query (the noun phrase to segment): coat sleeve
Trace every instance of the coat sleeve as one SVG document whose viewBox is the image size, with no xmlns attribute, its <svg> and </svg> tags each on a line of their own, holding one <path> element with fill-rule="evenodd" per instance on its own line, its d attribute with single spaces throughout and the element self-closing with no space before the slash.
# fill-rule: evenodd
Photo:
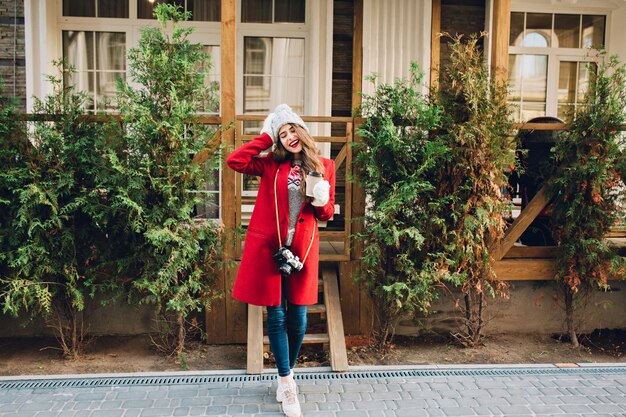
<svg viewBox="0 0 626 417">
<path fill-rule="evenodd" d="M 262 135 L 243 145 L 231 153 L 226 160 L 227 165 L 232 169 L 238 172 L 245 174 L 257 176 L 261 176 L 268 157 L 258 158 L 258 154 L 272 146 L 273 141 L 268 134 L 264 133 Z"/>
<path fill-rule="evenodd" d="M 333 160 L 326 160 L 324 177 L 330 183 L 329 199 L 326 205 L 322 206 L 313 206 L 314 211 L 317 219 L 322 221 L 326 221 L 330 219 L 334 214 L 335 194 L 335 165 Z"/>
</svg>

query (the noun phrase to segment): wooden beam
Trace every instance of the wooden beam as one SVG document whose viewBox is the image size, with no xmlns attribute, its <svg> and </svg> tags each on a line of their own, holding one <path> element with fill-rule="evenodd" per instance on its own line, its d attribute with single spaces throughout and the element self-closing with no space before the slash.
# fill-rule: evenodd
<svg viewBox="0 0 626 417">
<path fill-rule="evenodd" d="M 505 235 L 501 242 L 493 246 L 491 254 L 493 259 L 497 261 L 501 260 L 504 256 L 538 215 L 549 203 L 549 197 L 547 191 L 547 187 L 544 185 L 538 192 L 506 231 Z"/>
<path fill-rule="evenodd" d="M 503 259 L 526 258 L 536 258 L 551 259 L 556 257 L 556 246 L 513 246 L 505 255 Z"/>
<path fill-rule="evenodd" d="M 221 78 L 221 96 L 222 126 L 230 126 L 235 122 L 236 110 L 236 41 L 236 6 L 237 0 L 221 0 Z M 224 169 L 222 175 L 222 221 L 227 229 L 234 230 L 236 226 L 235 173 L 229 169 Z M 234 149 L 235 141 L 234 129 L 230 127 L 222 133 L 222 144 L 227 152 Z M 235 248 L 233 242 L 224 246 L 224 255 L 227 261 L 234 259 Z"/>
<path fill-rule="evenodd" d="M 441 25 L 441 0 L 432 0 L 431 35 L 431 46 L 430 69 L 430 84 L 431 88 L 437 88 L 439 84 L 440 56 L 441 38 L 440 39 Z"/>
<path fill-rule="evenodd" d="M 237 46 L 236 23 L 236 8 L 237 0 L 221 0 L 221 11 L 222 15 L 221 24 L 221 95 L 222 127 L 229 127 L 222 133 L 222 144 L 226 154 L 235 148 L 235 131 L 233 127 L 236 119 L 236 60 Z M 227 264 L 236 258 L 236 239 L 229 239 L 224 245 L 224 266 L 227 270 L 224 287 L 227 292 L 225 297 L 226 317 L 225 323 L 228 342 L 241 343 L 247 341 L 246 330 L 248 328 L 245 311 L 245 305 L 233 299 L 228 292 L 233 286 L 237 271 Z M 236 192 L 236 176 L 234 171 L 230 169 L 223 169 L 222 176 L 222 193 L 221 197 L 222 207 L 222 222 L 228 232 L 235 231 L 237 226 L 236 222 L 239 203 Z"/>
<path fill-rule="evenodd" d="M 495 80 L 503 83 L 507 81 L 508 77 L 508 63 L 509 59 L 508 54 L 510 31 L 511 0 L 493 0 L 492 43 L 492 65 L 491 72 Z"/>
<path fill-rule="evenodd" d="M 252 305 L 248 305 L 248 315 L 247 348 L 247 374 L 261 374 L 263 370 L 263 307 Z"/>
<path fill-rule="evenodd" d="M 551 259 L 510 259 L 495 262 L 493 267 L 497 276 L 497 280 L 507 281 L 528 280 L 554 280 L 556 275 L 556 270 L 555 261 Z"/>
<path fill-rule="evenodd" d="M 324 291 L 324 299 L 326 307 L 326 317 L 330 348 L 331 370 L 340 372 L 348 370 L 348 364 L 342 314 L 337 279 L 337 271 L 333 268 L 324 268 L 322 272 Z"/>
</svg>

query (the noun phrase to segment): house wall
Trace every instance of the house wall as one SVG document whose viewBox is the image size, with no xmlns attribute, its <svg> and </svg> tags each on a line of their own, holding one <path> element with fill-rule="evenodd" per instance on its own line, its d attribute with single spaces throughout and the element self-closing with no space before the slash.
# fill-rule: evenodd
<svg viewBox="0 0 626 417">
<path fill-rule="evenodd" d="M 4 85 L 4 89 L 1 95 L 6 97 L 10 96 L 17 97 L 24 107 L 26 102 L 25 50 L 24 31 L 24 5 L 23 0 L 0 0 L 0 78 L 2 78 Z"/>
<path fill-rule="evenodd" d="M 352 95 L 352 72 L 353 50 L 353 41 L 354 7 L 353 0 L 335 0 L 333 12 L 333 43 L 332 66 L 332 110 L 331 115 L 335 117 L 351 117 Z M 333 128 L 333 135 L 338 134 L 345 134 L 345 129 L 342 124 Z"/>
<path fill-rule="evenodd" d="M 510 299 L 488 299 L 485 317 L 487 322 L 485 329 L 487 334 L 509 333 L 524 334 L 559 334 L 565 332 L 565 316 L 560 293 L 553 282 L 543 281 L 510 281 Z M 86 314 L 90 321 L 89 332 L 95 335 L 128 335 L 148 333 L 153 329 L 153 309 L 149 306 L 133 306 L 122 302 L 105 307 L 96 305 Z M 612 292 L 595 291 L 578 314 L 580 333 L 588 333 L 596 329 L 626 329 L 626 305 L 623 292 L 626 288 L 626 282 L 611 282 Z M 462 300 L 457 291 L 440 298 L 433 306 L 433 313 L 426 317 L 418 317 L 419 326 L 410 318 L 403 319 L 397 329 L 399 335 L 417 336 L 430 332 L 448 332 L 458 330 L 460 311 L 455 307 L 457 299 Z M 41 320 L 24 327 L 19 320 L 0 314 L 0 337 L 53 335 Z"/>
<path fill-rule="evenodd" d="M 473 0 L 469 1 L 457 0 L 442 0 L 441 5 L 441 33 L 447 33 L 453 37 L 460 35 L 466 37 L 472 34 L 477 34 L 485 30 L 485 0 Z M 450 61 L 450 55 L 451 51 L 449 45 L 451 41 L 449 37 L 442 37 L 440 47 L 440 62 L 442 73 Z"/>
<path fill-rule="evenodd" d="M 544 281 L 512 281 L 510 285 L 510 299 L 487 299 L 487 305 L 485 310 L 486 334 L 510 333 L 529 334 L 561 334 L 566 331 L 565 316 L 562 295 L 554 282 Z M 623 291 L 626 287 L 625 282 L 611 281 L 611 292 L 594 291 L 576 313 L 578 322 L 579 333 L 589 333 L 595 329 L 626 329 L 626 305 Z M 419 325 L 409 318 L 404 319 L 397 328 L 398 334 L 415 336 L 433 331 L 446 332 L 459 330 L 461 311 L 454 306 L 458 299 L 462 307 L 463 301 L 460 293 L 455 292 L 444 296 L 433 305 L 433 313 L 426 317 L 418 317 Z"/>
</svg>

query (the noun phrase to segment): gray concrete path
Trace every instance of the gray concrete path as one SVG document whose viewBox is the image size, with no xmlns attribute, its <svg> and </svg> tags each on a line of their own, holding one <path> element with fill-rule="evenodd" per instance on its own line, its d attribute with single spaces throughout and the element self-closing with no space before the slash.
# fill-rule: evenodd
<svg viewBox="0 0 626 417">
<path fill-rule="evenodd" d="M 333 417 L 512 416 L 626 416 L 626 365 L 607 364 L 602 366 L 582 366 L 578 368 L 559 368 L 554 366 L 474 367 L 470 366 L 398 368 L 370 368 L 339 375 L 324 371 L 297 373 L 299 395 L 305 417 Z M 178 373 L 162 379 L 159 375 L 119 375 L 112 379 L 101 376 L 82 378 L 51 376 L 46 379 L 0 377 L 0 417 L 134 417 L 169 416 L 281 416 L 279 405 L 275 402 L 275 384 L 270 376 L 251 377 L 231 372 L 223 375 L 213 372 L 196 374 L 200 379 L 188 378 L 189 373 Z M 79 382 L 78 386 L 60 386 L 69 382 Z M 44 382 L 49 386 L 39 387 Z"/>
</svg>

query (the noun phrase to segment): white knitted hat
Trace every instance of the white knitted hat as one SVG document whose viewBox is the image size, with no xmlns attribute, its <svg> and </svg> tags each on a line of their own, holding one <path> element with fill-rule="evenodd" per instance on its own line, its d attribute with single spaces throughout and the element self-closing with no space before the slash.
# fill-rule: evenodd
<svg viewBox="0 0 626 417">
<path fill-rule="evenodd" d="M 275 116 L 272 122 L 272 129 L 274 136 L 277 142 L 279 140 L 278 135 L 280 128 L 286 124 L 296 124 L 304 128 L 308 132 L 309 132 L 308 128 L 302 119 L 286 104 L 279 104 L 274 111 Z"/>
</svg>

